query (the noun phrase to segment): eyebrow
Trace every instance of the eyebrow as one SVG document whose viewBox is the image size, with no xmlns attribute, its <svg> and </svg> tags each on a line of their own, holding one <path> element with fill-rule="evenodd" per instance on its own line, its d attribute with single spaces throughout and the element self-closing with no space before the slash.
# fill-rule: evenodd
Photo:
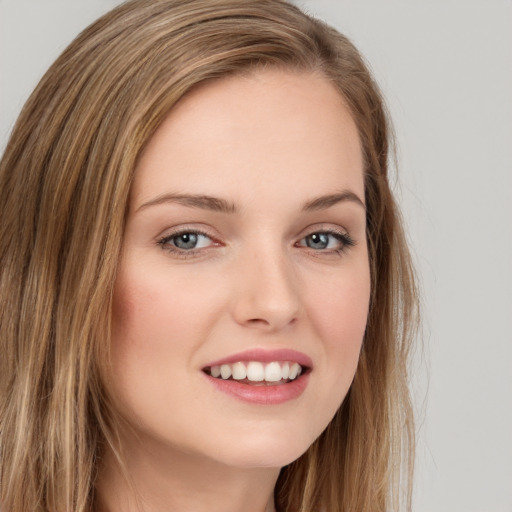
<svg viewBox="0 0 512 512">
<path fill-rule="evenodd" d="M 144 203 L 135 210 L 138 211 L 152 206 L 170 203 L 177 203 L 188 207 L 208 210 L 216 212 L 232 214 L 237 213 L 238 209 L 234 203 L 221 198 L 206 195 L 186 194 L 164 194 Z M 318 197 L 309 201 L 303 206 L 302 210 L 307 212 L 316 211 L 327 209 L 341 202 L 353 202 L 360 205 L 363 209 L 367 209 L 364 203 L 353 191 L 345 190 L 338 193 L 331 194 Z"/>
<path fill-rule="evenodd" d="M 236 213 L 237 211 L 235 204 L 224 199 L 219 198 L 206 195 L 182 194 L 164 194 L 143 204 L 137 208 L 137 212 L 148 207 L 168 203 L 177 203 L 189 207 L 198 208 L 223 213 Z"/>
<path fill-rule="evenodd" d="M 358 195 L 353 192 L 348 190 L 345 190 L 338 193 L 322 196 L 307 202 L 302 209 L 305 211 L 316 211 L 330 208 L 338 203 L 347 201 L 352 202 L 359 204 L 362 208 L 366 210 L 366 207 L 364 203 L 359 197 Z"/>
</svg>

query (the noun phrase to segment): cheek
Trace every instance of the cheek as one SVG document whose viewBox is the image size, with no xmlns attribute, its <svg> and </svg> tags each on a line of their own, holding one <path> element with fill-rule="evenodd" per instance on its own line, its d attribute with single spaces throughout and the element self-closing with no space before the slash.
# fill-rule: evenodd
<svg viewBox="0 0 512 512">
<path fill-rule="evenodd" d="M 136 279 L 130 279 L 130 276 L 123 276 L 117 282 L 114 296 L 112 330 L 112 345 L 113 361 L 117 362 L 135 357 L 142 361 L 152 358 L 154 354 L 163 349 L 161 345 L 163 334 L 163 320 L 168 317 L 172 310 L 167 303 L 161 301 L 161 294 L 146 281 L 140 281 Z"/>
<path fill-rule="evenodd" d="M 183 295 L 169 292 L 170 288 L 162 277 L 147 272 L 142 275 L 132 272 L 125 271 L 120 273 L 116 282 L 113 304 L 111 347 L 113 370 L 116 380 L 116 388 L 131 392 L 138 387 L 142 391 L 147 390 L 156 378 L 164 379 L 177 371 L 183 345 L 179 341 L 181 335 L 187 336 L 183 331 L 190 322 L 187 317 L 187 310 L 183 302 Z M 176 363 L 176 368 L 171 368 L 172 363 Z"/>
<path fill-rule="evenodd" d="M 361 265 L 361 269 L 357 272 L 347 272 L 338 279 L 332 279 L 325 283 L 322 291 L 318 288 L 310 293 L 310 305 L 309 310 L 312 315 L 312 323 L 317 333 L 318 338 L 322 340 L 324 361 L 325 366 L 328 370 L 331 379 L 340 385 L 340 389 L 346 392 L 353 378 L 357 365 L 362 342 L 366 328 L 370 294 L 370 280 L 369 271 L 366 266 Z"/>
<path fill-rule="evenodd" d="M 312 373 L 308 407 L 297 416 L 297 420 L 305 426 L 304 445 L 318 437 L 330 422 L 345 398 L 351 385 L 357 368 L 362 342 L 366 327 L 370 293 L 370 284 L 369 271 L 363 260 L 361 266 L 351 264 L 350 268 L 338 269 L 329 276 L 322 276 L 305 281 L 304 294 L 305 308 L 312 339 L 316 340 L 316 369 Z"/>
<path fill-rule="evenodd" d="M 179 350 L 186 344 L 189 348 L 197 336 L 193 333 L 202 328 L 198 318 L 204 319 L 206 324 L 209 318 L 213 316 L 215 303 L 208 287 L 201 289 L 193 279 L 183 279 L 168 272 L 156 270 L 152 273 L 145 273 L 139 276 L 136 272 L 120 274 L 115 287 L 113 315 L 113 343 L 119 348 L 124 346 L 132 348 L 139 347 L 144 354 L 153 348 Z M 188 344 L 182 343 L 185 338 Z"/>
<path fill-rule="evenodd" d="M 347 267 L 329 279 L 324 279 L 321 286 L 316 286 L 315 283 L 310 283 L 308 295 L 311 297 L 310 306 L 322 320 L 323 329 L 328 333 L 347 333 L 360 331 L 365 329 L 367 319 L 370 295 L 370 275 L 368 266 L 362 263 L 356 267 Z"/>
<path fill-rule="evenodd" d="M 182 410 L 187 404 L 186 394 L 179 392 L 181 385 L 189 379 L 190 363 L 195 347 L 201 343 L 203 333 L 207 327 L 206 314 L 203 323 L 197 322 L 198 311 L 209 298 L 190 292 L 190 286 L 173 276 L 172 281 L 166 274 L 155 267 L 153 272 L 138 273 L 126 271 L 139 266 L 126 266 L 119 274 L 114 292 L 111 345 L 111 380 L 109 389 L 120 413 L 132 424 L 151 432 L 168 423 L 167 410 Z"/>
<path fill-rule="evenodd" d="M 151 271 L 140 272 L 140 265 L 133 261 L 123 264 L 116 282 L 113 304 L 111 351 L 115 389 L 125 398 L 147 400 L 142 395 L 153 396 L 158 391 L 174 389 L 177 381 L 184 381 L 193 367 L 193 358 L 197 349 L 207 338 L 219 314 L 219 301 L 215 300 L 216 287 L 205 286 L 204 279 L 200 280 L 183 273 L 171 273 L 166 266 L 153 265 Z"/>
</svg>

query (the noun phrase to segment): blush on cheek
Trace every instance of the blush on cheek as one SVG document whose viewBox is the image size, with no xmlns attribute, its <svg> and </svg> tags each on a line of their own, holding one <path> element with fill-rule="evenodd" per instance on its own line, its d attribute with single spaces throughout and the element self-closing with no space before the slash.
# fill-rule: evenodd
<svg viewBox="0 0 512 512">
<path fill-rule="evenodd" d="M 355 284 L 351 289 L 346 289 L 346 294 L 339 300 L 330 304 L 328 309 L 324 311 L 323 319 L 319 324 L 324 327 L 320 335 L 328 347 L 325 349 L 330 356 L 336 358 L 343 373 L 340 377 L 345 381 L 351 382 L 357 367 L 367 322 L 368 312 L 369 292 L 364 285 L 358 288 Z"/>
<path fill-rule="evenodd" d="M 342 295 L 337 290 L 337 298 L 334 293 L 330 295 L 337 299 L 329 302 L 319 301 L 323 306 L 320 310 L 321 320 L 319 323 L 323 328 L 325 339 L 336 340 L 361 340 L 365 331 L 368 317 L 369 305 L 369 288 L 363 285 L 362 287 L 358 287 L 357 285 L 345 288 Z"/>
<path fill-rule="evenodd" d="M 118 278 L 114 292 L 112 312 L 112 321 L 111 348 L 113 360 L 116 364 L 123 360 L 123 355 L 135 351 L 140 358 L 151 351 L 150 334 L 150 326 L 155 319 L 150 316 L 151 312 L 155 313 L 156 298 L 135 283 L 127 282 L 126 275 L 123 282 Z"/>
<path fill-rule="evenodd" d="M 136 303 L 124 289 L 120 289 L 116 286 L 113 298 L 112 314 L 113 336 L 119 327 L 128 323 L 133 311 L 136 309 Z"/>
<path fill-rule="evenodd" d="M 136 328 L 139 323 L 145 323 L 147 327 L 151 326 L 152 316 L 156 316 L 162 298 L 158 292 L 159 288 L 152 283 L 150 276 L 145 275 L 141 276 L 132 276 L 129 272 L 125 271 L 119 274 L 116 280 L 113 299 L 113 327 L 115 331 L 130 331 L 130 328 Z M 124 265 L 128 268 L 137 267 L 133 263 Z"/>
<path fill-rule="evenodd" d="M 121 326 L 128 324 L 134 315 L 135 311 L 139 308 L 137 286 L 130 278 L 130 274 L 125 268 L 129 268 L 128 261 L 122 259 L 120 263 L 118 274 L 114 286 L 112 313 L 113 328 L 116 329 Z"/>
</svg>

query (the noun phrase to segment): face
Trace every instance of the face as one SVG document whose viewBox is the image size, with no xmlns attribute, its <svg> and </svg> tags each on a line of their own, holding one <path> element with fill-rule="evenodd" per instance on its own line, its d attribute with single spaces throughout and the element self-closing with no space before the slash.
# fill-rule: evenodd
<svg viewBox="0 0 512 512">
<path fill-rule="evenodd" d="M 346 395 L 355 372 L 367 319 L 370 283 L 365 227 L 363 164 L 357 129 L 337 90 L 322 76 L 281 70 L 264 70 L 207 83 L 183 98 L 152 137 L 137 165 L 118 276 L 115 287 L 112 342 L 113 394 L 121 412 L 143 441 L 164 453 L 187 454 L 235 467 L 280 467 L 299 457 L 327 426 Z"/>
</svg>

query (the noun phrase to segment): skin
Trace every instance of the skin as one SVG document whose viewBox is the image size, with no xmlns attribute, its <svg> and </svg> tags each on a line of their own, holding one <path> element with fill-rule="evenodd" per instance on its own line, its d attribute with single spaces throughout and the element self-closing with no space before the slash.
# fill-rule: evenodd
<svg viewBox="0 0 512 512">
<path fill-rule="evenodd" d="M 115 287 L 112 344 L 112 394 L 129 428 L 122 429 L 122 449 L 136 492 L 126 484 L 108 455 L 97 489 L 104 510 L 134 510 L 137 503 L 145 512 L 213 510 L 255 512 L 273 509 L 273 489 L 281 467 L 300 457 L 327 426 L 348 391 L 356 369 L 367 318 L 370 282 L 365 226 L 363 162 L 357 129 L 339 93 L 322 75 L 267 69 L 204 84 L 183 98 L 153 136 L 138 163 L 131 195 L 122 257 Z M 290 348 L 307 354 L 314 362 L 304 394 L 280 405 L 249 404 L 217 390 L 201 370 L 212 361 L 252 348 L 269 349 Z M 163 198 L 168 194 L 211 196 L 225 200 L 233 211 L 215 211 L 202 205 Z M 176 249 L 176 230 L 204 232 L 195 251 Z M 308 247 L 312 234 L 331 231 L 352 237 L 353 247 L 328 234 L 328 248 Z M 303 209 L 317 198 L 342 193 L 338 200 Z"/>
</svg>

